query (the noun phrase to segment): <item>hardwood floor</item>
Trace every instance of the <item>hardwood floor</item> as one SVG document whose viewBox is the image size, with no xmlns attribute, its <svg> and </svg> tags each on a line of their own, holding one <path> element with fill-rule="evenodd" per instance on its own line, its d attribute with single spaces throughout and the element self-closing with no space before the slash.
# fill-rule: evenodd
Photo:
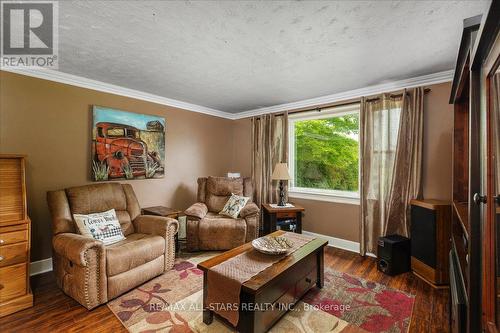
<svg viewBox="0 0 500 333">
<path fill-rule="evenodd" d="M 445 333 L 449 332 L 448 320 L 449 312 L 449 303 L 448 289 L 437 290 L 431 287 L 427 284 L 419 279 L 411 273 L 407 273 L 392 277 L 385 275 L 377 270 L 375 258 L 366 257 L 362 257 L 354 253 L 328 247 L 325 256 L 325 265 L 339 271 L 348 273 L 365 279 L 383 284 L 391 288 L 407 292 L 416 295 L 409 332 L 440 333 Z"/>
<path fill-rule="evenodd" d="M 62 293 L 57 287 L 51 274 L 34 277 L 32 284 L 34 295 L 34 306 L 30 308 L 0 319 L 0 332 L 128 332 L 105 304 L 89 312 L 78 303 Z M 377 271 L 375 259 L 368 257 L 364 258 L 354 253 L 329 247 L 328 246 L 325 255 L 325 265 L 339 271 L 344 272 L 397 289 L 416 295 L 412 319 L 409 332 L 436 332 L 445 333 L 449 331 L 448 324 L 448 290 L 435 290 L 410 273 L 403 274 L 396 277 L 389 277 Z"/>
</svg>

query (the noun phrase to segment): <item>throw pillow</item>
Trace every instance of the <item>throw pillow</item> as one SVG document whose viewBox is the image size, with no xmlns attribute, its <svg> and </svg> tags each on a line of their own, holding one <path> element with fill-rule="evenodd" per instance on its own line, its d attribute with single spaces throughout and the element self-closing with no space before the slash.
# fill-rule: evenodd
<svg viewBox="0 0 500 333">
<path fill-rule="evenodd" d="M 112 244 L 125 239 L 118 219 L 115 210 L 113 209 L 103 212 L 84 215 L 85 214 L 74 214 L 73 216 L 80 234 L 89 237 L 102 241 L 106 245 Z"/>
<path fill-rule="evenodd" d="M 240 196 L 233 194 L 232 194 L 221 211 L 220 210 L 219 214 L 227 216 L 234 218 L 237 218 L 240 212 L 246 204 L 250 198 L 248 197 Z"/>
</svg>

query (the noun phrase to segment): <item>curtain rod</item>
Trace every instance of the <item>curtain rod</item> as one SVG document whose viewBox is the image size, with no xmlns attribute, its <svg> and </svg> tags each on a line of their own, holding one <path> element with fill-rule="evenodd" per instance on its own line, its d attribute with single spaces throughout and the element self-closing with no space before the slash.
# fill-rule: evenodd
<svg viewBox="0 0 500 333">
<path fill-rule="evenodd" d="M 317 111 L 321 112 L 322 108 L 323 109 L 339 106 L 343 106 L 360 103 L 362 98 L 352 99 L 347 101 L 341 102 L 336 102 L 327 104 L 319 105 L 315 107 L 310 107 L 301 109 L 297 109 L 288 111 L 288 114 L 298 113 L 302 112 Z M 403 92 L 399 94 L 390 94 L 389 97 L 394 98 L 403 96 Z M 368 102 L 372 102 L 380 99 L 380 97 L 375 97 L 371 98 L 365 100 Z M 272 114 L 276 117 L 280 117 L 284 115 L 284 112 L 278 112 Z M 432 90 L 429 88 L 424 88 L 424 94 L 427 95 Z"/>
<path fill-rule="evenodd" d="M 347 102 L 339 102 L 328 104 L 327 104 L 312 108 L 302 109 L 292 110 L 287 113 L 291 114 L 299 113 L 303 112 L 316 111 L 320 112 L 323 109 L 334 107 L 338 107 L 351 105 L 360 103 L 360 99 L 354 99 L 356 100 L 351 100 Z"/>
<path fill-rule="evenodd" d="M 358 99 L 354 99 L 342 102 L 336 102 L 322 105 L 314 107 L 302 108 L 297 109 L 288 111 L 288 114 L 292 114 L 304 112 L 315 111 L 321 112 L 322 109 L 333 107 L 347 106 L 348 105 L 357 104 L 361 102 L 361 98 L 356 98 Z M 389 97 L 392 98 L 402 97 L 403 93 L 397 94 L 390 94 Z M 365 100 L 369 102 L 375 101 L 380 99 L 380 97 L 374 97 Z M 277 112 L 272 114 L 275 116 L 283 116 L 285 112 Z M 429 88 L 424 88 L 424 95 L 428 94 L 432 90 Z"/>
<path fill-rule="evenodd" d="M 402 97 L 403 95 L 403 93 L 398 93 L 400 94 L 390 94 L 389 97 L 392 98 Z M 366 99 L 367 102 L 370 102 L 375 101 L 380 99 L 380 97 L 376 97 L 372 98 Z M 424 91 L 424 95 L 429 93 L 432 90 L 429 88 L 425 88 Z"/>
<path fill-rule="evenodd" d="M 323 105 L 312 108 L 309 107 L 305 108 L 296 109 L 288 111 L 288 114 L 292 114 L 304 112 L 315 111 L 321 111 L 321 109 L 323 109 L 333 107 L 348 106 L 346 105 L 358 104 L 360 103 L 360 99 L 354 99 L 347 102 L 339 102 L 328 104 Z M 278 111 L 280 112 L 272 113 L 272 115 L 277 117 L 282 116 L 286 113 L 282 111 Z"/>
</svg>

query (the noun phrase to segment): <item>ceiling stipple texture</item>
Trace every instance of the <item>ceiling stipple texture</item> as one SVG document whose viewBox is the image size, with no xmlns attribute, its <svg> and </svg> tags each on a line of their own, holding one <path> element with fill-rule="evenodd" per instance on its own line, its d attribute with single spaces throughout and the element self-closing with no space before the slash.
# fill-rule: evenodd
<svg viewBox="0 0 500 333">
<path fill-rule="evenodd" d="M 461 32 L 463 19 L 486 12 L 490 1 L 194 1 L 61 1 L 59 7 L 59 28 L 60 71 L 153 94 L 230 112 L 237 112 L 341 92 L 376 84 L 448 70 L 454 67 Z"/>
</svg>

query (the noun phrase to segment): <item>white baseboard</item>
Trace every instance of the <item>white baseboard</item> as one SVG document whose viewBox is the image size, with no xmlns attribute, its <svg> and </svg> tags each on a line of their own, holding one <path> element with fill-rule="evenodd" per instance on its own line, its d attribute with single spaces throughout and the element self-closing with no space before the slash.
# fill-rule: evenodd
<svg viewBox="0 0 500 333">
<path fill-rule="evenodd" d="M 357 253 L 359 254 L 360 250 L 360 244 L 357 242 L 347 240 L 330 236 L 320 234 L 307 231 L 302 231 L 303 234 L 321 238 L 328 240 L 328 245 L 337 248 Z"/>
<path fill-rule="evenodd" d="M 53 267 L 52 258 L 42 259 L 44 260 L 35 261 L 30 263 L 30 276 L 32 276 L 52 271 Z"/>
<path fill-rule="evenodd" d="M 178 218 L 179 226 L 178 235 L 177 235 L 179 239 L 185 239 L 186 237 L 186 229 L 187 217 L 185 216 L 181 216 L 179 217 Z"/>
</svg>

